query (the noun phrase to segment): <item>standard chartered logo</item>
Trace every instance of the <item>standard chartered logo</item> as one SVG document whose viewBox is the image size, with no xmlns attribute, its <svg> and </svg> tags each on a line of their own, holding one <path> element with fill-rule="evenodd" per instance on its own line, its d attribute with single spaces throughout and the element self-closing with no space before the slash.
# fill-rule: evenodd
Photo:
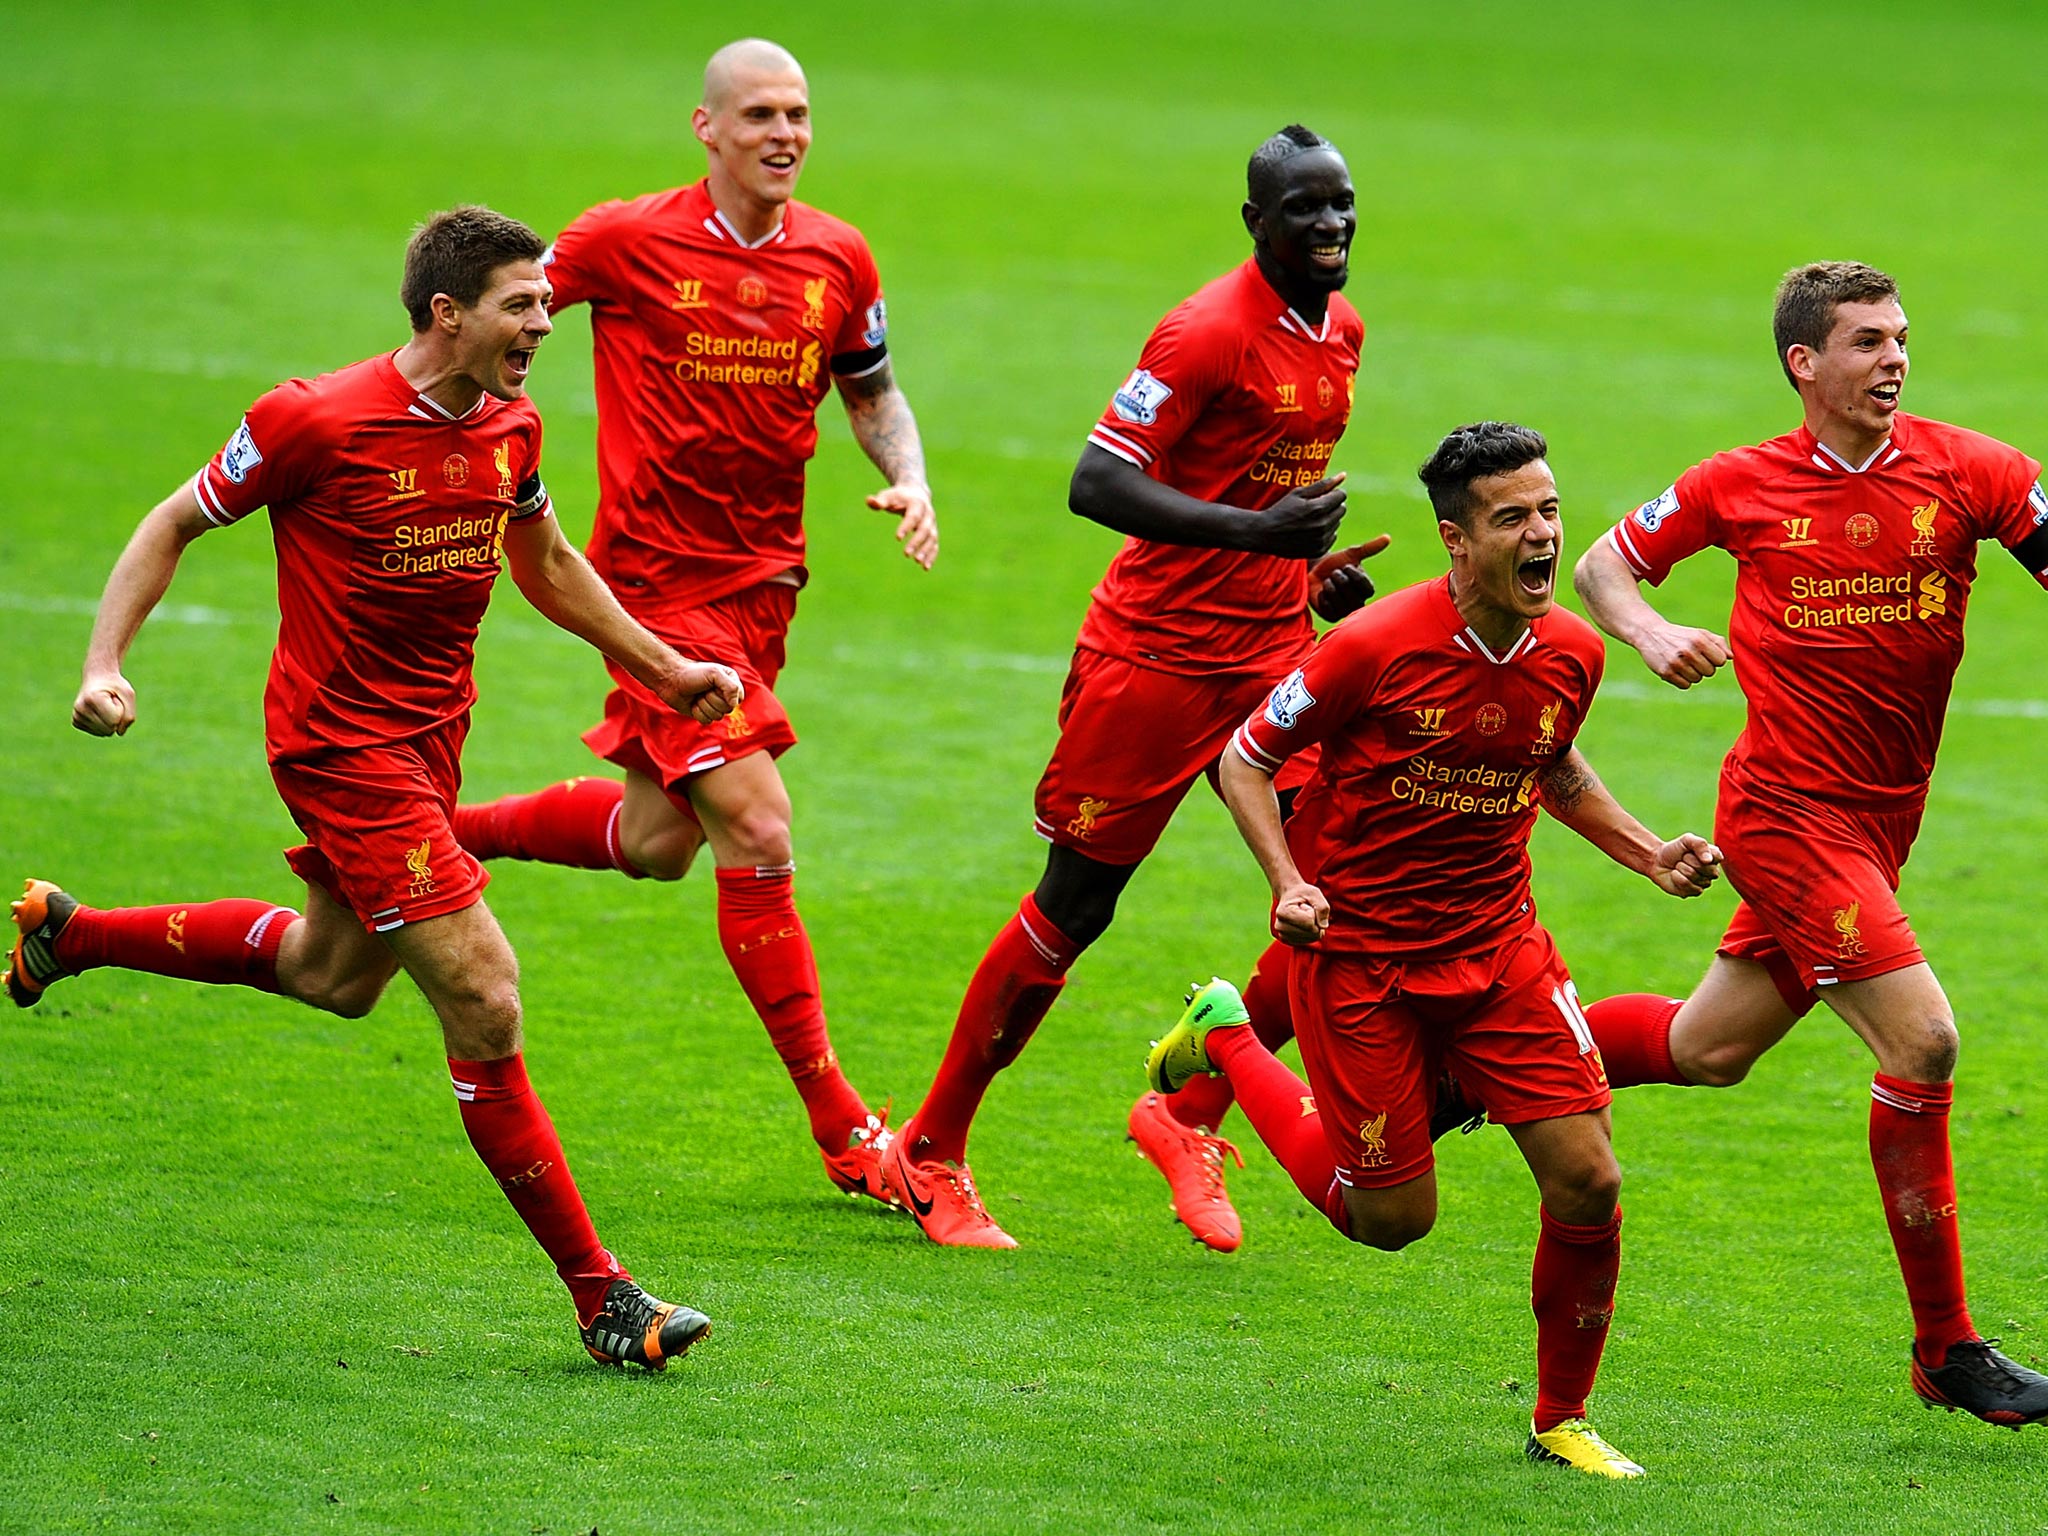
<svg viewBox="0 0 2048 1536">
<path fill-rule="evenodd" d="M 808 388 L 816 382 L 822 365 L 822 348 L 816 340 L 754 336 L 725 336 L 694 332 L 685 339 L 684 355 L 671 365 L 672 374 L 683 384 L 709 384 Z"/>
<path fill-rule="evenodd" d="M 1873 624 L 1908 623 L 1946 613 L 1946 577 L 1934 571 L 1921 578 L 1917 603 L 1912 573 L 1887 574 L 1868 570 L 1841 577 L 1792 576 L 1788 584 L 1789 601 L 1782 610 L 1782 621 L 1789 630 L 1814 630 Z"/>
<path fill-rule="evenodd" d="M 1471 815 L 1504 816 L 1529 809 L 1533 800 L 1535 769 L 1496 768 L 1483 765 L 1456 767 L 1419 755 L 1410 759 L 1403 771 L 1395 775 L 1389 786 L 1393 798 L 1400 802 Z"/>
<path fill-rule="evenodd" d="M 393 548 L 381 557 L 380 566 L 385 573 L 411 575 L 475 566 L 497 566 L 509 512 L 502 511 L 490 514 L 458 517 L 437 523 L 421 525 L 401 524 L 393 533 Z"/>
</svg>

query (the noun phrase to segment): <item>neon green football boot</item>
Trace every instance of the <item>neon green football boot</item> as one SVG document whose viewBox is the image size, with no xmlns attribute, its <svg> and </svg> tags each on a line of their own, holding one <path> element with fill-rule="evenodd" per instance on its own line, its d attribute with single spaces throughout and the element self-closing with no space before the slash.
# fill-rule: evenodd
<svg viewBox="0 0 2048 1536">
<path fill-rule="evenodd" d="M 1549 1430 L 1538 1432 L 1532 1427 L 1524 1452 L 1530 1461 L 1565 1466 L 1588 1474 L 1615 1479 L 1633 1479 L 1645 1476 L 1645 1468 L 1624 1456 L 1602 1438 L 1584 1417 L 1565 1420 Z"/>
<path fill-rule="evenodd" d="M 1145 1063 L 1148 1080 L 1156 1092 L 1174 1094 L 1197 1075 L 1218 1073 L 1206 1051 L 1208 1032 L 1214 1028 L 1247 1023 L 1250 1017 L 1234 984 L 1220 978 L 1215 978 L 1191 989 L 1183 1013 L 1163 1039 L 1154 1042 Z"/>
</svg>

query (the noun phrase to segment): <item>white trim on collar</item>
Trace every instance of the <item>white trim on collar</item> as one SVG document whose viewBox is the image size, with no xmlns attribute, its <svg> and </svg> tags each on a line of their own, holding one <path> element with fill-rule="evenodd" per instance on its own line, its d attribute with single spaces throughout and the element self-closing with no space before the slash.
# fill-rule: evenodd
<svg viewBox="0 0 2048 1536">
<path fill-rule="evenodd" d="M 745 240 L 720 210 L 714 206 L 713 214 L 703 221 L 704 227 L 714 236 L 721 239 L 728 239 L 744 249 L 755 250 L 780 241 L 786 237 L 787 225 L 786 211 L 784 218 L 766 235 L 755 241 Z"/>
<path fill-rule="evenodd" d="M 1837 467 L 1850 474 L 1860 474 L 1868 470 L 1891 445 L 1891 438 L 1889 434 L 1860 465 L 1854 465 L 1816 438 L 1817 453 L 1813 457 L 1815 462 L 1825 469 Z M 1884 462 L 1888 466 L 1903 451 L 1894 449 L 1891 454 Z"/>
<path fill-rule="evenodd" d="M 1461 632 L 1452 636 L 1453 642 L 1468 651 L 1476 649 L 1479 655 L 1496 664 L 1505 664 L 1532 649 L 1536 643 L 1536 633 L 1533 627 L 1527 628 L 1504 653 L 1496 655 L 1469 625 Z"/>
<path fill-rule="evenodd" d="M 1312 327 L 1296 312 L 1289 305 L 1278 319 L 1278 323 L 1284 328 L 1301 335 L 1305 338 L 1319 343 L 1327 341 L 1331 332 L 1333 316 L 1328 308 L 1320 328 Z"/>
</svg>

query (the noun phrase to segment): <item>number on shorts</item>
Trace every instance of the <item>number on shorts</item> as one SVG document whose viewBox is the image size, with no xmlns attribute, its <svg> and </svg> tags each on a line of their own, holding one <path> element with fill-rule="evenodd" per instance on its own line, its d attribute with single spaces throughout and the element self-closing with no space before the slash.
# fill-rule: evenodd
<svg viewBox="0 0 2048 1536">
<path fill-rule="evenodd" d="M 1552 1000 L 1578 1043 L 1581 1056 L 1593 1052 L 1596 1046 L 1590 1026 L 1578 998 L 1575 983 L 1567 978 L 1561 987 L 1553 989 Z"/>
</svg>

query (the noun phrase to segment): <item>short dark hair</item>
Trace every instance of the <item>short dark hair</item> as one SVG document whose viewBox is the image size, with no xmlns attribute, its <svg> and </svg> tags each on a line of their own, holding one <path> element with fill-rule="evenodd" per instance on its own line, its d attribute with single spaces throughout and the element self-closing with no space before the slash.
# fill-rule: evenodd
<svg viewBox="0 0 2048 1536">
<path fill-rule="evenodd" d="M 1324 149 L 1334 151 L 1335 147 L 1330 141 L 1298 124 L 1289 124 L 1264 141 L 1254 152 L 1247 163 L 1246 183 L 1248 201 L 1263 209 L 1282 192 L 1282 166 L 1295 156 L 1310 150 Z"/>
<path fill-rule="evenodd" d="M 1469 488 L 1475 480 L 1511 472 L 1548 455 L 1547 441 L 1539 431 L 1517 424 L 1495 421 L 1487 421 L 1461 426 L 1445 437 L 1417 472 L 1438 518 L 1468 528 L 1473 506 Z"/>
<path fill-rule="evenodd" d="M 1895 280 L 1886 273 L 1858 261 L 1813 262 L 1790 270 L 1782 279 L 1775 298 L 1773 331 L 1778 360 L 1790 384 L 1798 388 L 1786 357 L 1790 346 L 1797 344 L 1819 351 L 1834 327 L 1836 309 L 1842 304 L 1897 300 L 1899 293 Z"/>
<path fill-rule="evenodd" d="M 416 333 L 426 330 L 432 319 L 432 299 L 442 292 L 466 306 L 476 304 L 488 287 L 493 273 L 510 262 L 539 260 L 548 245 L 527 225 L 479 205 L 462 205 L 433 215 L 416 229 L 407 247 L 400 297 Z"/>
</svg>

